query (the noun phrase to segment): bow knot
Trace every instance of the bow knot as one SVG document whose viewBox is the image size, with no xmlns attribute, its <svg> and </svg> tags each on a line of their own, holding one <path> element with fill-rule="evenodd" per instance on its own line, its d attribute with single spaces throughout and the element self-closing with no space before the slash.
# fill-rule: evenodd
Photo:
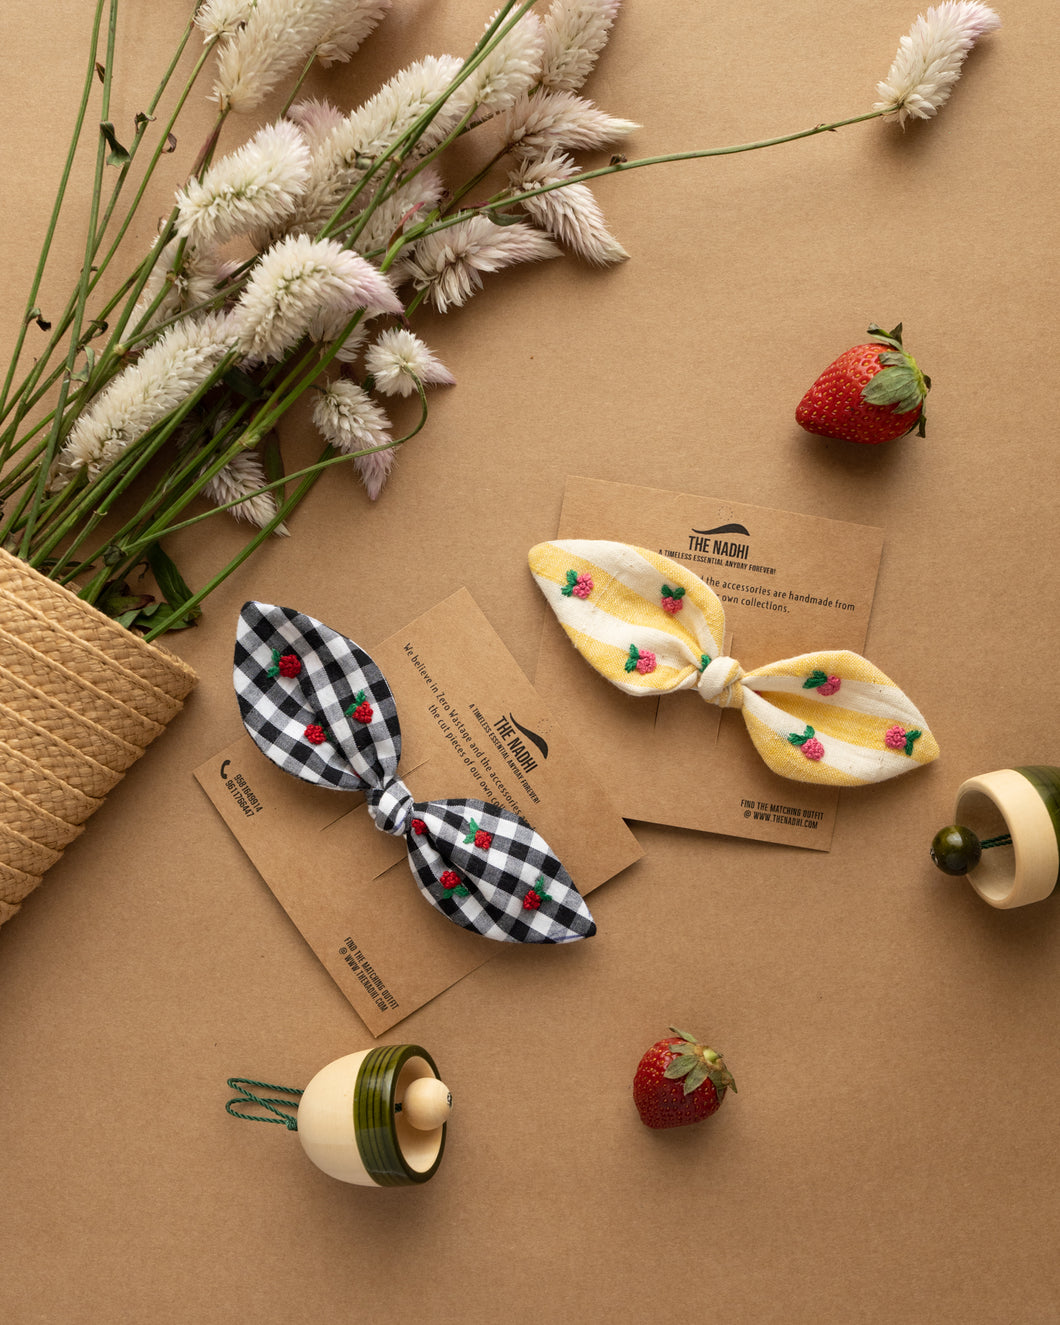
<svg viewBox="0 0 1060 1325">
<path fill-rule="evenodd" d="M 401 734 L 395 698 L 375 661 L 355 643 L 311 617 L 283 607 L 249 601 L 241 611 L 232 675 L 244 724 L 260 750 L 281 769 L 308 782 L 342 791 L 363 791 L 369 815 L 377 829 L 404 840 L 410 868 L 423 897 L 448 920 L 488 938 L 516 942 L 564 943 L 593 935 L 596 925 L 574 882 L 548 844 L 527 821 L 503 807 L 470 798 L 417 802 L 397 773 L 401 750 Z"/>
<path fill-rule="evenodd" d="M 367 788 L 365 794 L 367 808 L 375 826 L 382 831 L 396 837 L 403 837 L 408 830 L 413 806 L 413 797 L 405 783 L 395 776 L 380 786 Z"/>
<path fill-rule="evenodd" d="M 731 708 L 742 709 L 744 702 L 743 687 L 740 682 L 745 673 L 740 664 L 734 658 L 722 656 L 711 661 L 704 667 L 697 685 L 698 692 L 705 702 L 712 703 L 722 708 Z"/>
<path fill-rule="evenodd" d="M 881 781 L 935 759 L 939 748 L 914 703 L 882 672 L 859 655 L 842 649 L 803 654 L 746 671 L 723 651 L 725 607 L 710 586 L 676 560 L 647 549 L 609 541 L 572 540 L 538 545 L 530 551 L 530 569 L 571 642 L 597 671 L 625 693 L 657 699 L 666 693 L 695 687 L 706 702 L 739 711 L 756 749 L 773 772 L 795 780 L 841 786 Z"/>
</svg>

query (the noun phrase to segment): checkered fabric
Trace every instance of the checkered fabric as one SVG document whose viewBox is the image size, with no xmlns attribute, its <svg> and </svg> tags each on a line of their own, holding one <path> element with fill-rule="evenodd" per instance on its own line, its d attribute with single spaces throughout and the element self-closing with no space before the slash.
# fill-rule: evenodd
<svg viewBox="0 0 1060 1325">
<path fill-rule="evenodd" d="M 588 662 L 615 686 L 631 695 L 659 695 L 693 687 L 707 703 L 740 710 L 755 748 L 773 772 L 794 780 L 840 786 L 879 782 L 934 760 L 940 751 L 919 710 L 886 675 L 858 654 L 840 649 L 800 655 L 747 671 L 736 660 L 723 654 L 725 610 L 712 589 L 679 562 L 646 549 L 600 539 L 541 543 L 528 554 L 531 571 L 569 639 Z"/>
<path fill-rule="evenodd" d="M 365 650 L 321 622 L 287 608 L 249 601 L 238 622 L 233 674 L 243 724 L 264 754 L 286 772 L 310 782 L 340 790 L 363 790 L 370 813 L 378 829 L 405 840 L 412 872 L 426 900 L 451 921 L 488 938 L 505 941 L 559 943 L 591 936 L 596 931 L 592 916 L 565 869 L 545 841 L 525 820 L 498 806 L 469 798 L 416 803 L 397 773 L 401 747 L 400 727 L 394 698 L 383 675 Z"/>
</svg>

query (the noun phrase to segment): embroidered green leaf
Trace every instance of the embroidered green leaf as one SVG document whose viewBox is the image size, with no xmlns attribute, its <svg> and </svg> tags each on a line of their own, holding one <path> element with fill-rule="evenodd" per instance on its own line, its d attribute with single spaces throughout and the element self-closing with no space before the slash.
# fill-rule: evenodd
<svg viewBox="0 0 1060 1325">
<path fill-rule="evenodd" d="M 788 735 L 788 741 L 794 745 L 801 746 L 816 735 L 812 726 L 807 725 L 803 733 L 792 733 Z"/>
<path fill-rule="evenodd" d="M 827 683 L 828 679 L 828 674 L 818 669 L 813 671 L 803 684 L 803 688 L 809 689 L 818 687 Z"/>
<path fill-rule="evenodd" d="M 923 734 L 918 730 L 913 729 L 906 732 L 905 745 L 905 752 L 907 756 L 911 756 L 913 751 L 913 746 L 915 742 Z"/>
<path fill-rule="evenodd" d="M 629 647 L 629 655 L 624 665 L 625 672 L 632 672 L 636 667 L 640 657 L 639 651 L 636 645 L 632 644 Z"/>
<path fill-rule="evenodd" d="M 575 587 L 577 583 L 577 572 L 571 568 L 566 571 L 566 584 L 561 589 L 561 594 L 568 597 L 572 596 Z"/>
</svg>

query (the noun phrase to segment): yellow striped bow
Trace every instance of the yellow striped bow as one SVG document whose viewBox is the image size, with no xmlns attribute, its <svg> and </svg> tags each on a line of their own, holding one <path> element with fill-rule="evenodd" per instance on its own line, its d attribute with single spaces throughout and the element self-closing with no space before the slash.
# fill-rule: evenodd
<svg viewBox="0 0 1060 1325">
<path fill-rule="evenodd" d="M 585 659 L 614 685 L 632 695 L 659 694 L 695 688 L 706 702 L 740 710 L 756 750 L 775 773 L 794 780 L 844 786 L 882 781 L 934 760 L 940 751 L 920 712 L 892 681 L 862 656 L 844 649 L 807 653 L 746 672 L 735 659 L 722 655 L 725 622 L 723 606 L 710 587 L 680 563 L 646 549 L 610 541 L 572 540 L 539 544 L 529 552 L 530 570 L 569 638 Z"/>
</svg>

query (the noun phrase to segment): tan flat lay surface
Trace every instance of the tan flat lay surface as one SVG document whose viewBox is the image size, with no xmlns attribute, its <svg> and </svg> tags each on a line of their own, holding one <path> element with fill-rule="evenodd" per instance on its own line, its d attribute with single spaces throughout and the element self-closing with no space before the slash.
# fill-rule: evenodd
<svg viewBox="0 0 1060 1325">
<path fill-rule="evenodd" d="M 459 384 L 432 394 L 432 414 L 375 505 L 341 468 L 318 485 L 290 527 L 211 598 L 199 628 L 167 641 L 201 676 L 186 706 L 0 935 L 0 1318 L 8 1325 L 219 1325 L 225 1321 L 628 1322 L 690 1317 L 734 1322 L 1049 1325 L 1060 1318 L 1057 1012 L 1060 1007 L 1060 898 L 1001 912 L 933 869 L 926 850 L 966 777 L 1019 764 L 1060 763 L 1055 402 L 1057 24 L 1046 0 L 998 0 L 1003 29 L 979 44 L 939 118 L 906 129 L 874 121 L 767 151 L 629 172 L 601 180 L 594 191 L 631 261 L 604 272 L 564 259 L 496 275 L 465 308 L 418 324 Z M 346 1187 L 312 1168 L 293 1135 L 226 1116 L 229 1075 L 303 1086 L 324 1063 L 376 1042 L 209 802 L 192 772 L 243 733 L 229 682 L 236 614 L 247 597 L 300 608 L 370 646 L 466 587 L 520 667 L 533 677 L 547 610 L 525 566 L 529 546 L 556 535 L 568 475 L 825 517 L 885 532 L 864 653 L 911 694 L 943 750 L 937 763 L 876 787 L 841 792 L 830 851 L 633 822 L 644 857 L 592 894 L 599 934 L 581 945 L 502 951 L 381 1037 L 425 1046 L 455 1095 L 446 1153 L 436 1178 L 415 1190 Z M 917 5 L 628 0 L 585 95 L 642 126 L 623 148 L 629 157 L 764 138 L 869 110 Z M 79 88 L 88 15 L 77 0 L 5 9 L 2 162 L 5 361 L 59 173 Z M 904 323 L 907 344 L 933 379 L 927 435 L 873 450 L 807 437 L 792 419 L 803 390 L 871 322 Z M 673 1023 L 724 1049 L 740 1091 L 702 1126 L 653 1134 L 637 1120 L 630 1089 L 638 1056 Z M 362 55 L 311 82 L 310 91 L 351 107 L 412 58 L 469 49 L 493 7 L 475 0 L 400 0 Z M 115 124 L 131 122 L 186 17 L 190 0 L 127 6 Z M 193 584 L 240 546 L 240 530 L 220 519 L 174 552 Z M 171 168 L 191 160 L 211 110 L 195 99 Z M 146 208 L 142 242 L 168 199 Z"/>
</svg>

